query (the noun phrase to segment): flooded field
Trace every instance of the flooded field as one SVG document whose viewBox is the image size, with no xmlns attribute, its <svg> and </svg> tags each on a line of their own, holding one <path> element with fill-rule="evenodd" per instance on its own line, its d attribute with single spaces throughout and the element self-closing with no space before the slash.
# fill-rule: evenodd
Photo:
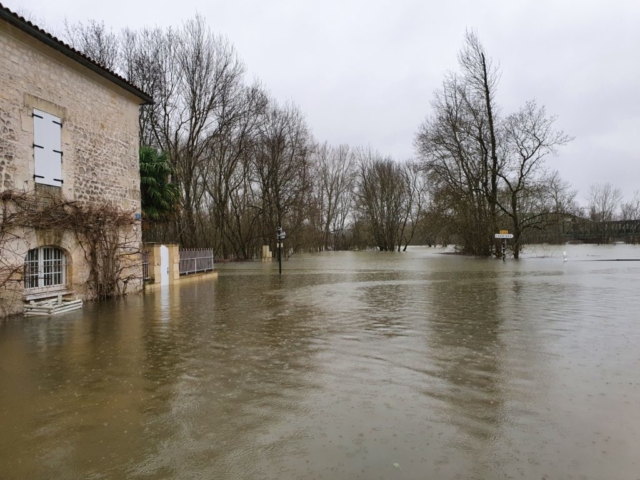
<svg viewBox="0 0 640 480">
<path fill-rule="evenodd" d="M 640 259 L 640 247 L 538 247 L 520 261 L 497 261 L 438 254 L 435 249 L 416 248 L 406 253 L 344 252 L 297 256 L 285 263 L 283 277 L 277 276 L 277 264 L 249 263 L 220 265 L 218 280 L 195 283 L 111 302 L 86 304 L 84 310 L 49 319 L 35 318 L 0 321 L 0 479 L 165 479 L 627 479 L 640 479 L 640 262 L 610 259 Z"/>
</svg>

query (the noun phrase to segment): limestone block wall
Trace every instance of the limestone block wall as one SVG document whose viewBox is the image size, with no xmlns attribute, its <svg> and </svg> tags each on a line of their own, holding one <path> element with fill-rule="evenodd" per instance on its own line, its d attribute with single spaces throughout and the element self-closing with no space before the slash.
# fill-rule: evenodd
<svg viewBox="0 0 640 480">
<path fill-rule="evenodd" d="M 0 190 L 16 189 L 28 191 L 58 190 L 65 198 L 83 203 L 101 205 L 108 203 L 135 214 L 141 211 L 138 147 L 138 118 L 140 99 L 72 60 L 4 22 L 0 21 Z M 62 121 L 62 187 L 43 188 L 34 181 L 35 168 L 33 147 L 34 135 L 33 108 L 58 116 Z M 78 250 L 70 238 L 47 239 L 35 232 L 25 232 L 24 251 L 55 241 L 55 245 L 71 252 Z M 72 261 L 78 272 L 82 271 L 83 259 L 74 253 Z M 129 234 L 135 236 L 141 247 L 141 229 L 134 226 Z M 81 284 L 81 274 L 76 282 Z"/>
<path fill-rule="evenodd" d="M 33 124 L 32 112 L 35 108 L 62 118 L 63 180 L 62 193 L 68 198 L 88 202 L 112 202 L 126 209 L 140 211 L 140 196 L 138 146 L 138 116 L 140 100 L 103 78 L 10 26 L 0 23 L 0 188 L 34 189 Z"/>
</svg>

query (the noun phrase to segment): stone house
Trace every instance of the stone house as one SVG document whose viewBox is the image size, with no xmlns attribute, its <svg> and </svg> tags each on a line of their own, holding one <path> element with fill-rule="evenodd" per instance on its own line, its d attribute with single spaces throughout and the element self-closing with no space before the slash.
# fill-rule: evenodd
<svg viewBox="0 0 640 480">
<path fill-rule="evenodd" d="M 0 4 L 0 196 L 9 192 L 32 193 L 34 198 L 59 198 L 87 206 L 110 205 L 130 214 L 134 220 L 123 233 L 132 249 L 141 248 L 141 229 L 139 223 L 141 209 L 139 165 L 139 105 L 152 103 L 152 99 L 137 87 Z M 21 312 L 26 301 L 61 295 L 72 295 L 85 299 L 94 295 L 88 285 L 89 273 L 86 251 L 78 244 L 77 235 L 61 226 L 41 229 L 36 225 L 7 232 L 0 226 L 0 270 L 19 266 L 10 279 L 0 280 L 0 315 Z M 128 293 L 142 288 L 141 262 L 131 262 L 128 273 L 140 269 L 139 277 L 127 285 Z M 13 208 L 4 205 L 5 214 Z"/>
</svg>

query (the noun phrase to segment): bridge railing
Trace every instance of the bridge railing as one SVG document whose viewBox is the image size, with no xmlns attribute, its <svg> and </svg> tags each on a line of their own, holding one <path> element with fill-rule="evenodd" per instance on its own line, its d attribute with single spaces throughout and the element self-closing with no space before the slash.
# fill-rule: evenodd
<svg viewBox="0 0 640 480">
<path fill-rule="evenodd" d="M 564 233 L 565 237 L 584 241 L 595 240 L 601 243 L 606 243 L 613 240 L 636 239 L 640 237 L 640 220 L 621 220 L 601 222 L 586 220 L 582 221 L 576 221 L 568 222 L 565 226 Z"/>
</svg>

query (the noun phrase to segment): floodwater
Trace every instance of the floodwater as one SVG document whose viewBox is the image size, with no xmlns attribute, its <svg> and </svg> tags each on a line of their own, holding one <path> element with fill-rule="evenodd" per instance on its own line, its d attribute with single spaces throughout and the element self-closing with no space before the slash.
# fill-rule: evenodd
<svg viewBox="0 0 640 480">
<path fill-rule="evenodd" d="M 52 318 L 14 318 L 0 323 L 0 479 L 501 479 L 640 479 L 640 262 L 597 260 L 640 259 L 640 247 L 618 246 L 537 247 L 520 261 L 499 261 L 438 254 L 436 249 L 415 248 L 406 253 L 342 252 L 298 256 L 285 263 L 283 277 L 277 276 L 277 264 L 250 263 L 219 265 L 219 280 L 197 282 L 112 302 L 86 304 L 83 311 Z M 568 262 L 562 262 L 562 249 L 568 252 Z"/>
</svg>

